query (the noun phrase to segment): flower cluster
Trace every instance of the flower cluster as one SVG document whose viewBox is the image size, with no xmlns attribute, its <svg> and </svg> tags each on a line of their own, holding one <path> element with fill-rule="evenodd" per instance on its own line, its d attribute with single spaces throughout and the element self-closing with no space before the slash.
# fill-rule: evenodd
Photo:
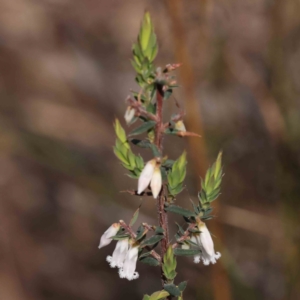
<svg viewBox="0 0 300 300">
<path fill-rule="evenodd" d="M 120 278 L 125 278 L 129 280 L 137 279 L 139 276 L 138 272 L 135 272 L 139 249 L 138 246 L 134 244 L 134 241 L 128 238 L 124 238 L 126 239 L 119 240 L 116 245 L 115 249 L 112 256 L 107 256 L 107 261 L 112 268 L 119 267 L 119 274 Z M 114 223 L 105 231 L 100 240 L 99 249 L 111 243 L 113 237 L 116 235 L 120 228 L 120 223 Z"/>
</svg>

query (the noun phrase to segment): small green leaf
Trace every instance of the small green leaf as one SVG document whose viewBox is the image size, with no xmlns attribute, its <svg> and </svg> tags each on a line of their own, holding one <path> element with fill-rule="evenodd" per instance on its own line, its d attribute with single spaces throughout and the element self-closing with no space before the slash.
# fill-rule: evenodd
<svg viewBox="0 0 300 300">
<path fill-rule="evenodd" d="M 162 235 L 155 235 L 146 240 L 141 243 L 141 247 L 152 245 L 153 245 L 157 243 L 165 237 Z"/>
<path fill-rule="evenodd" d="M 116 240 L 122 240 L 130 237 L 129 236 L 128 234 L 121 234 L 123 235 L 118 235 L 111 237 L 111 239 Z"/>
<path fill-rule="evenodd" d="M 151 266 L 159 266 L 160 264 L 155 258 L 148 256 L 149 257 L 144 257 L 140 259 L 141 262 L 147 264 Z"/>
<path fill-rule="evenodd" d="M 147 140 L 131 139 L 130 142 L 139 147 L 144 148 L 151 148 L 151 144 L 152 145 L 150 141 L 148 140 Z"/>
<path fill-rule="evenodd" d="M 129 226 L 133 226 L 135 223 L 139 215 L 139 212 L 140 206 L 135 212 L 129 224 Z"/>
<path fill-rule="evenodd" d="M 147 257 L 150 255 L 151 255 L 151 251 L 147 252 L 146 252 L 140 255 L 139 258 L 140 259 Z"/>
<path fill-rule="evenodd" d="M 150 300 L 150 296 L 148 295 L 144 295 L 143 300 Z"/>
<path fill-rule="evenodd" d="M 177 297 L 181 295 L 181 293 L 179 289 L 180 288 L 178 288 L 173 284 L 166 284 L 165 283 L 164 288 L 170 295 Z"/>
<path fill-rule="evenodd" d="M 155 233 L 158 234 L 163 234 L 164 233 L 164 229 L 161 227 L 157 226 L 155 229 Z"/>
<path fill-rule="evenodd" d="M 159 291 L 154 293 L 150 296 L 149 300 L 162 300 L 166 298 L 166 297 L 170 295 L 167 291 L 163 290 L 164 291 Z"/>
<path fill-rule="evenodd" d="M 187 285 L 187 281 L 182 281 L 184 282 L 179 283 L 178 288 L 182 293 L 185 289 Z"/>
<path fill-rule="evenodd" d="M 121 125 L 118 119 L 116 119 L 114 125 L 116 134 L 120 141 L 125 144 L 128 149 L 129 149 L 129 146 L 127 142 L 127 139 L 125 131 Z"/>
<path fill-rule="evenodd" d="M 138 241 L 142 239 L 146 233 L 147 232 L 143 225 L 140 225 L 137 231 L 136 240 Z"/>
<path fill-rule="evenodd" d="M 165 210 L 171 212 L 187 217 L 195 216 L 195 213 L 183 208 L 179 207 L 180 206 L 171 205 L 166 207 L 165 206 Z"/>
<path fill-rule="evenodd" d="M 198 255 L 202 252 L 199 250 L 191 249 L 187 249 L 175 248 L 174 250 L 174 254 L 178 256 L 191 256 Z"/>
<path fill-rule="evenodd" d="M 154 121 L 147 121 L 149 122 L 144 122 L 143 124 L 132 131 L 129 135 L 129 136 L 138 135 L 143 133 L 151 129 L 155 126 L 156 122 Z"/>
</svg>

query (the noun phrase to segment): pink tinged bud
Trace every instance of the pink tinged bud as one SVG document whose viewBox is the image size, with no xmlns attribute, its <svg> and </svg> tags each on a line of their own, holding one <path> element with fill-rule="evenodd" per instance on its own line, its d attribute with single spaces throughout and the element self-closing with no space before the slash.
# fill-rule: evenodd
<svg viewBox="0 0 300 300">
<path fill-rule="evenodd" d="M 201 255 L 201 259 L 202 259 L 204 265 L 209 265 L 210 263 L 215 264 L 217 259 L 218 259 L 222 256 L 219 252 L 215 253 L 213 240 L 212 239 L 210 234 L 205 224 L 206 223 L 201 223 L 199 227 L 199 229 L 201 232 L 197 238 L 197 240 L 198 244 L 202 251 Z"/>
<path fill-rule="evenodd" d="M 129 280 L 133 280 L 138 278 L 139 276 L 138 272 L 134 271 L 136 270 L 136 265 L 138 256 L 138 252 L 139 248 L 137 247 L 130 246 L 130 247 L 126 255 L 124 263 L 122 268 L 120 268 L 119 273 L 120 278 L 125 278 Z"/>
<path fill-rule="evenodd" d="M 129 245 L 129 241 L 128 239 L 124 239 L 117 242 L 116 247 L 112 255 L 113 256 L 107 256 L 107 262 L 109 262 L 111 267 L 113 268 L 117 267 L 119 268 L 123 267 L 123 264 L 128 251 Z"/>
<path fill-rule="evenodd" d="M 118 223 L 114 223 L 107 229 L 101 237 L 99 246 L 98 247 L 100 250 L 103 247 L 108 245 L 112 241 L 112 237 L 116 235 L 120 228 L 120 224 Z"/>
<path fill-rule="evenodd" d="M 127 124 L 129 124 L 133 119 L 135 115 L 135 109 L 131 108 L 133 107 L 128 106 L 125 113 L 124 117 Z"/>
<path fill-rule="evenodd" d="M 142 171 L 138 180 L 138 189 L 137 193 L 140 194 L 148 187 L 153 176 L 155 167 L 156 165 L 156 159 L 151 159 L 153 160 L 148 161 Z"/>
<path fill-rule="evenodd" d="M 159 165 L 156 165 L 154 171 L 151 181 L 150 185 L 153 196 L 156 199 L 160 192 L 162 185 L 162 178 L 160 169 Z"/>
</svg>

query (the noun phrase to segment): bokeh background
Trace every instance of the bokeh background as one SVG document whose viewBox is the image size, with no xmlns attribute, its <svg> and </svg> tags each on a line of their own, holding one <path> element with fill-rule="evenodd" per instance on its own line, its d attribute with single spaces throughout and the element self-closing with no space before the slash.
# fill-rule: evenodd
<svg viewBox="0 0 300 300">
<path fill-rule="evenodd" d="M 295 0 L 63 0 L 0 0 L 0 296 L 0 300 L 86 300 L 141 299 L 144 293 L 151 293 L 160 288 L 159 270 L 139 263 L 140 279 L 132 282 L 119 279 L 116 270 L 109 267 L 104 258 L 114 250 L 113 244 L 101 250 L 97 249 L 100 236 L 110 224 L 121 218 L 128 221 L 142 199 L 119 192 L 136 186 L 136 181 L 128 178 L 111 150 L 115 139 L 112 123 L 115 117 L 122 119 L 125 109 L 125 99 L 131 89 L 137 89 L 130 61 L 132 44 L 136 39 L 143 13 L 148 9 L 153 17 L 160 48 L 156 65 L 178 62 L 184 63 L 176 73 L 181 86 L 175 93 L 176 100 L 186 111 L 185 123 L 188 130 L 201 133 L 203 139 L 166 137 L 165 152 L 174 160 L 186 147 L 189 161 L 186 188 L 177 201 L 181 206 L 189 207 L 191 198 L 195 200 L 200 182 L 200 178 L 219 152 L 223 148 L 225 171 L 221 197 L 214 204 L 216 218 L 208 223 L 218 250 L 222 251 L 222 259 L 214 266 L 195 265 L 189 257 L 179 259 L 177 282 L 190 279 L 184 299 L 222 300 L 283 299 L 300 299 L 300 83 L 300 2 Z M 155 224 L 156 212 L 154 200 L 144 199 L 139 220 Z M 175 98 L 166 103 L 166 114 L 176 112 Z"/>
</svg>

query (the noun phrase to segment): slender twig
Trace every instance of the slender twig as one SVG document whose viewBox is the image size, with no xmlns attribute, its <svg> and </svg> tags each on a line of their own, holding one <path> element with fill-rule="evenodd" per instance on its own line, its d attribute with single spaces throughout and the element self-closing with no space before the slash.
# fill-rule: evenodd
<svg viewBox="0 0 300 300">
<path fill-rule="evenodd" d="M 188 239 L 191 233 L 190 230 L 196 227 L 197 224 L 195 223 L 190 223 L 188 227 L 184 233 L 177 241 L 177 242 L 172 245 L 172 247 L 173 249 L 177 247 L 180 243 L 181 242 L 183 242 Z"/>
<path fill-rule="evenodd" d="M 143 116 L 156 122 L 158 122 L 157 116 L 149 112 L 144 109 L 141 102 L 133 99 L 129 96 L 128 97 L 126 100 L 126 101 L 131 107 L 135 109 L 135 115 L 138 116 Z"/>
<path fill-rule="evenodd" d="M 130 234 L 131 238 L 135 240 L 136 239 L 136 235 L 135 233 L 130 226 L 126 224 L 123 220 L 120 220 L 119 222 L 122 227 Z M 160 255 L 154 250 L 151 250 L 150 254 L 161 263 L 162 260 Z M 142 225 L 148 230 L 144 224 Z"/>
</svg>

